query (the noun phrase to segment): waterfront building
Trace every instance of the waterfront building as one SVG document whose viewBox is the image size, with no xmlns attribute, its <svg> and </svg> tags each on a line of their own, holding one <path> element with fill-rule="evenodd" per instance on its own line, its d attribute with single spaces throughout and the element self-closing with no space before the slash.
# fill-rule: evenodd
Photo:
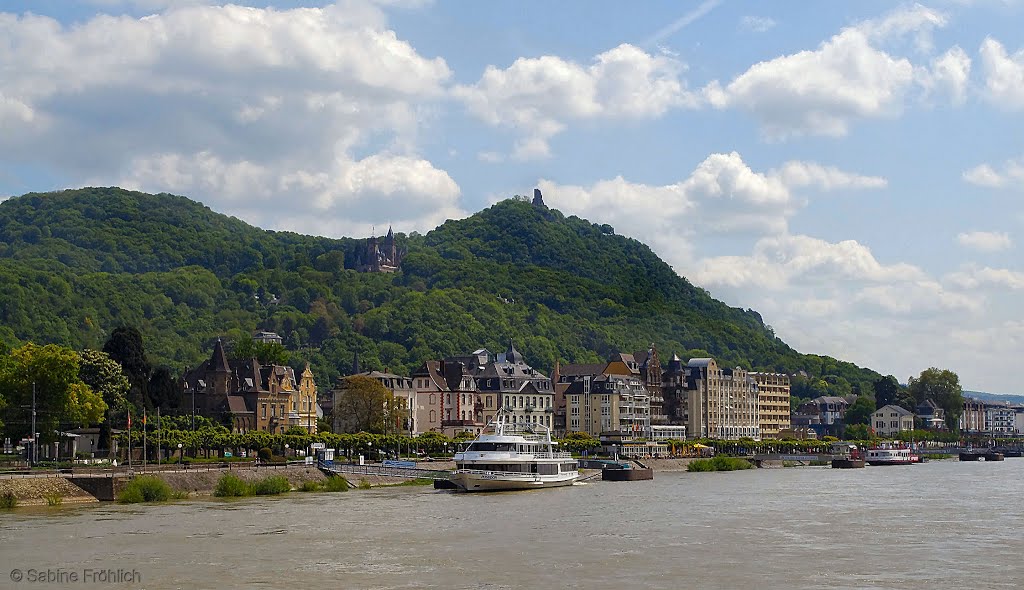
<svg viewBox="0 0 1024 590">
<path fill-rule="evenodd" d="M 420 434 L 426 432 L 441 432 L 442 402 L 445 393 L 451 391 L 443 375 L 444 369 L 444 361 L 433 361 L 427 361 L 412 375 L 413 387 L 415 391 L 413 409 L 413 434 Z"/>
<path fill-rule="evenodd" d="M 741 438 L 761 439 L 757 383 L 747 372 L 740 368 L 720 368 L 713 358 L 693 358 L 687 364 L 686 396 L 683 411 L 687 430 L 693 437 L 705 437 L 726 440 L 735 440 Z"/>
<path fill-rule="evenodd" d="M 409 411 L 415 404 L 416 391 L 411 378 L 387 372 L 369 371 L 356 374 L 376 380 L 391 393 L 393 403 L 389 406 L 385 401 L 383 430 L 385 434 L 401 434 L 410 435 L 414 430 L 414 413 Z M 346 396 L 350 395 L 348 388 L 348 380 L 351 376 L 338 378 L 333 391 L 333 428 L 335 433 L 360 431 L 362 425 L 358 424 L 354 417 L 345 413 Z"/>
<path fill-rule="evenodd" d="M 639 372 L 650 399 L 650 424 L 655 425 L 667 425 L 669 421 L 664 409 L 663 382 L 663 372 L 656 346 L 652 343 L 646 351 L 635 352 L 633 356 L 637 364 Z"/>
<path fill-rule="evenodd" d="M 959 428 L 961 432 L 968 433 L 980 433 L 986 431 L 986 408 L 984 403 L 974 398 L 965 398 L 963 404 L 963 411 L 959 420 Z"/>
<path fill-rule="evenodd" d="M 752 372 L 748 374 L 754 379 L 758 389 L 758 404 L 761 435 L 762 439 L 778 439 L 781 432 L 790 430 L 791 424 L 790 380 L 789 375 L 782 373 Z"/>
<path fill-rule="evenodd" d="M 939 430 L 944 430 L 946 427 L 944 410 L 937 405 L 932 399 L 927 399 L 916 406 L 916 414 L 918 419 L 926 429 Z"/>
<path fill-rule="evenodd" d="M 463 431 L 478 435 L 500 408 L 507 407 L 511 423 L 538 424 L 554 429 L 554 388 L 549 378 L 526 363 L 522 354 L 510 343 L 508 350 L 495 355 L 486 349 L 479 349 L 470 354 L 448 357 L 440 361 L 428 361 L 414 375 L 418 412 L 422 416 L 425 412 L 429 427 L 420 431 L 436 429 L 451 437 Z M 431 419 L 430 411 L 437 411 L 436 417 L 440 424 Z"/>
<path fill-rule="evenodd" d="M 279 434 L 284 433 L 290 426 L 300 426 L 315 434 L 317 426 L 316 384 L 308 363 L 298 380 L 291 367 L 278 365 L 262 365 L 255 359 L 229 361 L 222 342 L 217 340 L 211 358 L 194 369 L 187 370 L 181 381 L 182 407 L 216 422 L 230 424 L 233 432 L 241 433 L 256 430 Z"/>
<path fill-rule="evenodd" d="M 902 432 L 909 431 L 914 429 L 914 413 L 900 406 L 891 404 L 882 407 L 871 414 L 871 425 L 877 435 L 885 437 L 892 437 Z"/>
<path fill-rule="evenodd" d="M 565 397 L 567 432 L 585 432 L 596 438 L 631 440 L 650 437 L 650 397 L 645 386 L 645 378 L 641 376 L 640 365 L 632 354 L 619 353 L 611 357 L 608 362 L 601 364 L 571 364 L 559 369 L 558 378 Z"/>
<path fill-rule="evenodd" d="M 1015 410 L 1006 402 L 999 402 L 987 404 L 985 409 L 986 417 L 986 426 L 985 430 L 995 436 L 1010 436 L 1014 434 L 1015 430 Z"/>
<path fill-rule="evenodd" d="M 798 407 L 797 411 L 792 417 L 792 426 L 799 428 L 810 428 L 816 431 L 819 438 L 829 435 L 834 436 L 840 436 L 844 428 L 845 413 L 851 402 L 845 398 L 836 396 L 820 396 L 803 403 Z"/>
</svg>

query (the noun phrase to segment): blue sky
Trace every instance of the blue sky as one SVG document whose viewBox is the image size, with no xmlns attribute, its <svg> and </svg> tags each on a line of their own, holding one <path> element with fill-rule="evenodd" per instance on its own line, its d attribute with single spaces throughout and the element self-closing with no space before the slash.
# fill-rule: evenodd
<svg viewBox="0 0 1024 590">
<path fill-rule="evenodd" d="M 681 274 L 732 305 L 757 309 L 782 338 L 802 351 L 833 355 L 906 379 L 931 365 L 956 370 L 966 388 L 1020 393 L 1010 368 L 1024 352 L 1024 320 L 1020 315 L 1024 276 L 1018 249 L 1024 223 L 1024 3 L 1017 0 L 894 2 L 431 2 L 407 0 L 254 3 L 244 7 L 188 0 L 7 1 L 0 13 L 0 196 L 86 185 L 114 185 L 186 195 L 261 227 L 332 236 L 362 236 L 391 223 L 399 231 L 427 231 L 446 219 L 466 216 L 504 197 L 541 187 L 550 206 L 600 222 L 647 243 Z"/>
</svg>

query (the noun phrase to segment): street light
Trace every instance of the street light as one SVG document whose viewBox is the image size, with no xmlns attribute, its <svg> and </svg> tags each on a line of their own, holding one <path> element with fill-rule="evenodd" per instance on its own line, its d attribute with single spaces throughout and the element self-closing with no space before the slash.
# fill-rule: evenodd
<svg viewBox="0 0 1024 590">
<path fill-rule="evenodd" d="M 183 465 L 183 451 L 182 453 L 183 444 L 178 442 L 177 447 L 179 451 L 179 465 Z"/>
<path fill-rule="evenodd" d="M 289 444 L 287 443 L 285 443 L 284 448 L 284 455 L 287 460 L 288 454 Z"/>
</svg>

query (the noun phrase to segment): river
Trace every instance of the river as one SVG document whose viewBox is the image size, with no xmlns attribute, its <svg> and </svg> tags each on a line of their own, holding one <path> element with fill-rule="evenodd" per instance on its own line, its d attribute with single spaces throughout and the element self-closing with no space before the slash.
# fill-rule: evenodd
<svg viewBox="0 0 1024 590">
<path fill-rule="evenodd" d="M 0 515 L 0 588 L 101 587 L 168 589 L 258 588 L 631 589 L 857 588 L 944 589 L 1020 588 L 1024 583 L 1024 458 L 995 463 L 938 461 L 912 466 L 837 470 L 816 467 L 754 470 L 728 473 L 657 473 L 653 482 L 594 482 L 562 489 L 488 494 L 458 494 L 411 487 L 235 500 L 198 499 L 162 505 L 102 505 L 24 509 Z M 86 568 L 133 572 L 134 579 L 115 584 L 82 581 Z M 50 584 L 28 583 L 24 576 L 56 568 L 78 575 L 78 581 Z M 10 582 L 13 569 L 21 571 L 22 583 Z"/>
</svg>

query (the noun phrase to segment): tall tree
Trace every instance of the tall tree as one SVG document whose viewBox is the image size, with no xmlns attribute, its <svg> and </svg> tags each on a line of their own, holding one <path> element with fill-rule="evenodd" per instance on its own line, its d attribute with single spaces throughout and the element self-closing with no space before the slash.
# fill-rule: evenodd
<svg viewBox="0 0 1024 590">
<path fill-rule="evenodd" d="M 867 396 L 859 396 L 854 402 L 846 411 L 844 415 L 844 421 L 846 425 L 861 424 L 870 424 L 871 414 L 876 410 L 876 405 L 874 400 Z"/>
<path fill-rule="evenodd" d="M 142 337 L 139 331 L 135 327 L 126 326 L 115 329 L 103 347 L 103 351 L 120 364 L 131 385 L 128 395 L 128 401 L 140 409 L 149 405 L 148 401 L 148 383 L 152 367 L 146 357 Z"/>
<path fill-rule="evenodd" d="M 148 389 L 150 398 L 154 406 L 165 410 L 177 408 L 181 405 L 181 392 L 175 379 L 169 367 L 161 365 L 154 369 L 148 384 Z"/>
<path fill-rule="evenodd" d="M 127 409 L 127 395 L 130 388 L 130 384 L 120 364 L 114 360 L 106 353 L 85 348 L 80 354 L 81 360 L 79 371 L 79 378 L 95 392 L 100 394 L 110 411 L 123 412 Z"/>
<path fill-rule="evenodd" d="M 880 378 L 873 382 L 873 387 L 876 407 L 878 408 L 893 404 L 897 404 L 902 389 L 896 378 L 891 375 Z"/>
<path fill-rule="evenodd" d="M 7 413 L 8 433 L 17 436 L 30 434 L 30 412 L 34 389 L 36 394 L 37 420 L 36 430 L 44 441 L 54 440 L 56 432 L 66 427 L 93 424 L 101 422 L 107 407 L 101 395 L 95 392 L 80 379 L 79 372 L 82 358 L 74 350 L 53 344 L 41 347 L 30 343 L 12 351 L 8 360 L 0 365 L 0 390 L 9 393 L 11 404 Z M 17 412 L 17 416 L 12 416 L 12 412 Z"/>
<path fill-rule="evenodd" d="M 932 367 L 923 371 L 918 378 L 911 377 L 908 382 L 908 390 L 918 404 L 930 398 L 945 411 L 946 422 L 949 429 L 955 429 L 962 413 L 963 403 L 962 388 L 957 374 L 949 370 L 942 370 Z"/>
<path fill-rule="evenodd" d="M 343 379 L 342 392 L 338 397 L 338 402 L 334 408 L 335 416 L 340 416 L 340 422 L 346 432 L 363 432 L 382 433 L 389 422 L 396 402 L 393 392 L 384 387 L 378 380 L 364 375 L 354 375 Z"/>
</svg>

